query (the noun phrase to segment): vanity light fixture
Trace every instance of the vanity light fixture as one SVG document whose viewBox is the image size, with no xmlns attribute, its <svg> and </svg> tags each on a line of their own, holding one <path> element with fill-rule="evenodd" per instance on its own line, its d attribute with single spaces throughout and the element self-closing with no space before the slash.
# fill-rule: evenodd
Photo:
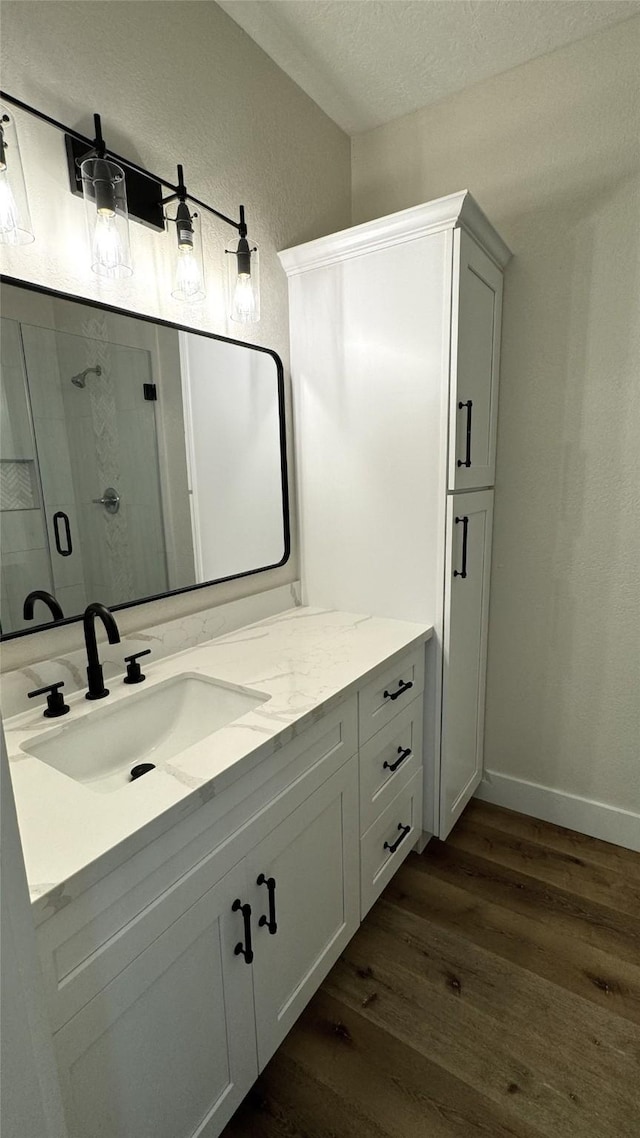
<svg viewBox="0 0 640 1138">
<path fill-rule="evenodd" d="M 0 107 L 0 243 L 8 245 L 28 244 L 34 240 L 23 170 L 17 134 L 13 117 Z"/>
<path fill-rule="evenodd" d="M 87 229 L 91 253 L 91 269 L 96 275 L 110 280 L 130 277 L 133 271 L 131 261 L 125 172 L 122 166 L 107 157 L 101 126 L 100 117 L 97 113 L 94 117 L 96 134 L 93 150 L 86 155 L 80 165 Z"/>
<path fill-rule="evenodd" d="M 187 192 L 181 166 L 178 167 L 179 185 L 174 185 L 143 167 L 106 149 L 102 133 L 99 115 L 94 115 L 96 137 L 92 140 L 19 99 L 0 90 L 0 98 L 64 133 L 72 194 L 83 194 L 92 255 L 92 270 L 103 279 L 120 279 L 133 273 L 129 241 L 129 217 L 161 233 L 167 220 L 175 221 L 178 247 L 173 296 L 183 301 L 196 302 L 205 297 L 202 245 L 199 214 L 191 211 L 190 204 L 213 215 L 238 232 L 237 245 L 225 249 L 229 314 L 231 320 L 242 324 L 258 322 L 260 317 L 259 269 L 258 248 L 248 240 L 244 206 L 240 206 L 240 220 L 236 221 Z M 0 184 L 0 227 L 5 219 L 14 238 L 4 237 L 0 229 L 0 241 L 13 244 L 33 239 L 18 149 L 16 144 L 16 177 L 20 175 L 25 209 L 17 198 L 15 211 L 9 197 L 3 198 Z M 176 218 L 167 219 L 162 207 L 171 201 L 178 201 Z M 162 197 L 162 187 L 171 191 L 168 197 Z"/>
<path fill-rule="evenodd" d="M 247 238 L 247 229 L 244 212 L 244 207 L 240 206 L 239 240 L 235 248 L 225 247 L 227 270 L 227 292 L 230 319 L 241 324 L 258 322 L 260 318 L 259 261 L 259 251 L 256 245 L 251 246 Z"/>
<path fill-rule="evenodd" d="M 162 200 L 165 205 L 177 200 L 178 204 L 175 219 L 166 214 L 167 220 L 175 222 L 177 244 L 175 273 L 172 294 L 174 298 L 185 303 L 198 303 L 205 298 L 202 244 L 199 214 L 191 212 L 187 203 L 187 194 L 182 165 L 178 165 L 178 192 Z"/>
</svg>

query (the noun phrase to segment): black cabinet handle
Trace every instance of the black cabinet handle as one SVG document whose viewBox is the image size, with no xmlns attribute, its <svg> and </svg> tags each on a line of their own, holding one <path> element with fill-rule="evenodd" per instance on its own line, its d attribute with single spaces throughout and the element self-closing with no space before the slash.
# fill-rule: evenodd
<svg viewBox="0 0 640 1138">
<path fill-rule="evenodd" d="M 411 756 L 412 752 L 410 748 L 404 749 L 400 746 L 398 748 L 398 758 L 394 763 L 390 764 L 389 762 L 385 761 L 383 765 L 383 769 L 387 769 L 394 773 L 398 768 L 407 758 Z"/>
<path fill-rule="evenodd" d="M 273 877 L 266 878 L 264 874 L 260 873 L 257 879 L 257 885 L 266 885 L 268 892 L 269 914 L 268 918 L 263 915 L 258 920 L 259 927 L 267 926 L 269 933 L 274 936 L 277 932 L 277 926 L 275 902 L 275 896 L 276 882 Z"/>
<path fill-rule="evenodd" d="M 463 528 L 462 566 L 460 571 L 456 569 L 453 573 L 453 577 L 459 577 L 463 579 L 467 577 L 467 558 L 468 536 L 468 528 L 469 520 L 468 516 L 454 518 L 456 526 L 462 522 Z"/>
<path fill-rule="evenodd" d="M 53 516 L 53 527 L 56 550 L 60 556 L 66 557 L 71 555 L 73 550 L 69 519 L 66 513 L 62 511 L 57 511 Z M 60 531 L 59 526 L 61 521 L 63 523 L 65 532 L 65 548 L 63 548 L 60 538 Z"/>
<path fill-rule="evenodd" d="M 247 964 L 251 964 L 253 960 L 254 956 L 252 948 L 251 929 L 251 907 L 248 903 L 242 904 L 241 899 L 236 899 L 232 905 L 232 911 L 235 912 L 241 911 L 244 923 L 244 931 L 245 945 L 240 940 L 234 949 L 234 955 L 243 955 L 244 959 Z"/>
<path fill-rule="evenodd" d="M 407 682 L 400 680 L 398 689 L 394 692 L 384 691 L 383 698 L 394 701 L 413 686 L 413 682 L 411 681 Z"/>
<path fill-rule="evenodd" d="M 411 830 L 411 825 L 404 826 L 400 823 L 397 830 L 401 831 L 400 835 L 392 845 L 385 841 L 383 848 L 389 850 L 390 854 L 394 853 L 405 839 Z"/>
<path fill-rule="evenodd" d="M 471 441 L 472 419 L 472 409 L 473 403 L 471 399 L 467 401 L 458 403 L 458 409 L 461 410 L 466 407 L 467 411 L 466 438 L 466 450 L 465 461 L 458 459 L 457 464 L 458 468 L 463 466 L 467 468 L 471 467 Z"/>
</svg>

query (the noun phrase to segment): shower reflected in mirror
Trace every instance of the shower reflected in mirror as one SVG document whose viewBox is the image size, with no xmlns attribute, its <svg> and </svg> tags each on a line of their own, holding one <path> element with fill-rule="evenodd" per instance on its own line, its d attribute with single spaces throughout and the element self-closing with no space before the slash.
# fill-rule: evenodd
<svg viewBox="0 0 640 1138">
<path fill-rule="evenodd" d="M 25 606 L 26 594 L 51 595 L 69 620 L 78 617 L 95 598 L 113 608 L 283 564 L 289 553 L 282 366 L 272 352 L 7 281 L 2 282 L 0 468 L 0 609 L 4 637 L 44 626 L 46 608 Z"/>
</svg>

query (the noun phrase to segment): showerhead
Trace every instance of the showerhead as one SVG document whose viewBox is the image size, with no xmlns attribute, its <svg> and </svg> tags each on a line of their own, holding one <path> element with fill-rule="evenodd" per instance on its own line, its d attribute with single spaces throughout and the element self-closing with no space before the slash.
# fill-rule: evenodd
<svg viewBox="0 0 640 1138">
<path fill-rule="evenodd" d="M 79 388 L 85 388 L 86 384 L 86 379 L 89 374 L 94 374 L 101 377 L 102 371 L 101 365 L 98 365 L 93 367 L 88 367 L 81 372 L 71 378 L 71 383 Z"/>
</svg>

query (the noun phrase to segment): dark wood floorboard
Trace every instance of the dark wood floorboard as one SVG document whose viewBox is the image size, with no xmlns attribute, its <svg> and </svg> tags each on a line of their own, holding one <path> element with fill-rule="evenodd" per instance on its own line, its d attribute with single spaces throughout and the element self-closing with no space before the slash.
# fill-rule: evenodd
<svg viewBox="0 0 640 1138">
<path fill-rule="evenodd" d="M 640 1138 L 640 855 L 486 804 L 473 802 L 446 843 L 432 842 L 422 856 L 410 855 L 226 1129 L 223 1138 Z"/>
</svg>

